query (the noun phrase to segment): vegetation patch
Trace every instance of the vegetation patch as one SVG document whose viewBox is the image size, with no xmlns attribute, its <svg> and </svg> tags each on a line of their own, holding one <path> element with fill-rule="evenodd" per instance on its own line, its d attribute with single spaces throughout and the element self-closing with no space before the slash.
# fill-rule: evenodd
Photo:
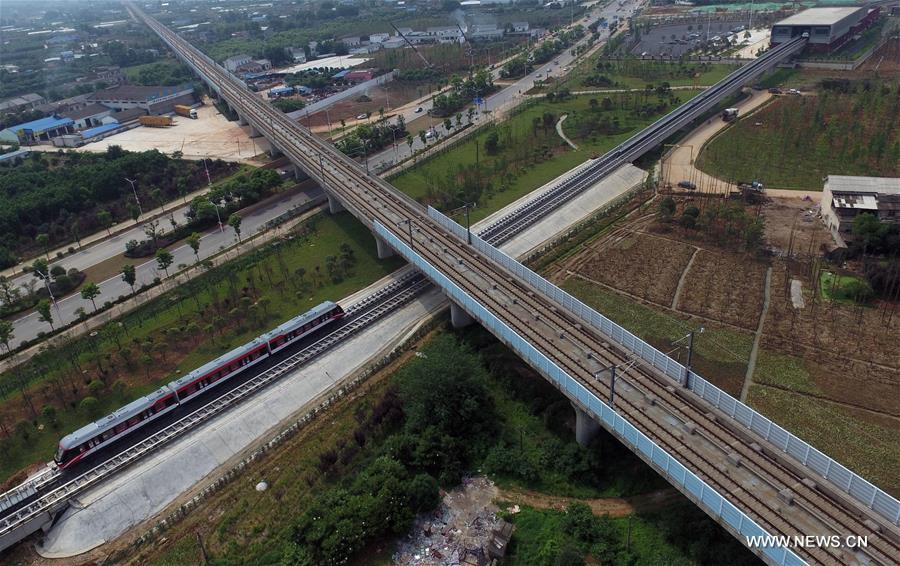
<svg viewBox="0 0 900 566">
<path fill-rule="evenodd" d="M 869 81 L 856 82 L 836 81 L 825 85 L 813 96 L 783 96 L 750 117 L 737 122 L 711 141 L 700 154 L 696 165 L 716 178 L 739 181 L 761 180 L 767 187 L 812 190 L 821 190 L 823 178 L 828 175 L 853 175 L 895 177 L 900 176 L 900 131 L 894 126 L 900 119 L 900 84 L 893 82 Z"/>
<path fill-rule="evenodd" d="M 873 297 L 873 291 L 870 285 L 862 278 L 850 275 L 844 275 L 838 274 L 828 271 L 822 271 L 819 281 L 821 293 L 824 298 L 841 302 L 856 303 L 866 303 Z"/>
</svg>

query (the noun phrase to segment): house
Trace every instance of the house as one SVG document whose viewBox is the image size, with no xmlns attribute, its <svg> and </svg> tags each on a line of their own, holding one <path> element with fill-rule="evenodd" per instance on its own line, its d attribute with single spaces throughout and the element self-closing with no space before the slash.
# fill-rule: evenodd
<svg viewBox="0 0 900 566">
<path fill-rule="evenodd" d="M 307 59 L 304 49 L 300 48 L 292 48 L 286 48 L 287 53 L 294 63 L 306 63 Z"/>
<path fill-rule="evenodd" d="M 510 25 L 512 26 L 512 31 L 516 33 L 524 33 L 529 30 L 530 26 L 528 22 L 514 22 Z"/>
<path fill-rule="evenodd" d="M 308 43 L 308 47 L 310 51 L 310 56 L 314 57 L 318 56 L 318 50 L 319 42 L 317 41 L 311 41 Z"/>
<path fill-rule="evenodd" d="M 390 34 L 386 33 L 375 33 L 369 35 L 369 43 L 382 43 L 386 41 L 390 38 Z"/>
<path fill-rule="evenodd" d="M 467 35 L 469 39 L 474 42 L 489 41 L 495 41 L 503 38 L 504 34 L 504 30 L 497 27 L 496 24 L 481 24 L 477 25 L 473 25 Z"/>
<path fill-rule="evenodd" d="M 95 69 L 94 72 L 97 79 L 110 83 L 119 83 L 124 82 L 125 77 L 124 74 L 119 66 L 100 66 Z"/>
<path fill-rule="evenodd" d="M 11 164 L 15 164 L 17 160 L 21 160 L 27 158 L 31 153 L 31 151 L 26 149 L 20 149 L 2 154 L 0 154 L 0 163 Z"/>
<path fill-rule="evenodd" d="M 349 50 L 347 54 L 354 55 L 362 55 L 374 53 L 378 51 L 382 48 L 382 43 L 368 43 L 360 46 Z"/>
<path fill-rule="evenodd" d="M 350 36 L 339 39 L 341 42 L 349 48 L 352 47 L 357 47 L 361 45 L 361 40 L 359 36 Z"/>
<path fill-rule="evenodd" d="M 368 81 L 374 79 L 374 70 L 370 69 L 364 70 L 357 70 L 349 71 L 344 75 L 343 80 L 356 83 Z"/>
<path fill-rule="evenodd" d="M 394 49 L 403 47 L 407 44 L 405 40 L 399 37 L 393 37 L 379 44 L 385 49 Z"/>
<path fill-rule="evenodd" d="M 435 40 L 439 43 L 463 43 L 465 39 L 461 30 L 456 26 L 443 26 L 439 27 L 428 27 L 425 32 L 427 36 Z"/>
<path fill-rule="evenodd" d="M 108 107 L 98 103 L 93 103 L 82 108 L 64 113 L 60 116 L 74 120 L 76 129 L 85 129 L 94 127 L 102 124 L 102 119 L 112 114 L 112 110 Z"/>
<path fill-rule="evenodd" d="M 45 99 L 41 95 L 34 93 L 31 93 L 20 96 L 6 99 L 0 102 L 0 113 L 18 113 L 27 110 L 36 109 L 37 106 L 45 103 Z"/>
<path fill-rule="evenodd" d="M 242 54 L 230 57 L 224 60 L 223 65 L 226 71 L 234 73 L 240 66 L 251 62 L 253 60 L 249 55 Z"/>
<path fill-rule="evenodd" d="M 57 114 L 82 108 L 90 104 L 87 99 L 91 93 L 85 93 L 54 102 L 46 102 L 38 105 L 34 108 L 46 114 Z"/>
<path fill-rule="evenodd" d="M 52 116 L 13 126 L 4 130 L 0 131 L 0 141 L 23 144 L 32 144 L 41 141 L 48 141 L 53 138 L 74 132 L 74 121 L 69 118 L 61 118 L 56 116 Z"/>
<path fill-rule="evenodd" d="M 900 223 L 900 178 L 867 177 L 859 176 L 828 175 L 824 184 L 821 202 L 821 217 L 839 244 L 843 244 L 843 238 L 851 233 L 853 221 L 859 214 L 868 213 L 876 216 L 881 223 Z"/>
</svg>

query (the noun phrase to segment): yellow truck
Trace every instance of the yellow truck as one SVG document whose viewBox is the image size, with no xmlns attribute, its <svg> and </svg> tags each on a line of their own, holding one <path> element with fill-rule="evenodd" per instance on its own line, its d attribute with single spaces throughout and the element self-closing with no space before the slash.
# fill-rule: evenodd
<svg viewBox="0 0 900 566">
<path fill-rule="evenodd" d="M 172 117 L 168 116 L 141 116 L 139 119 L 140 124 L 144 126 L 153 127 L 163 127 L 170 126 L 174 124 Z"/>
<path fill-rule="evenodd" d="M 174 110 L 176 114 L 193 119 L 197 119 L 198 115 L 196 109 L 186 105 L 175 105 Z"/>
</svg>

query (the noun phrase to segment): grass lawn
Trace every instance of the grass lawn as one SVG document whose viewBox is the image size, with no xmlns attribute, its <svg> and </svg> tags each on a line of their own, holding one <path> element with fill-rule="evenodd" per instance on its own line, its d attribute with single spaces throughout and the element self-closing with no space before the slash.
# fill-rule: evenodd
<svg viewBox="0 0 900 566">
<path fill-rule="evenodd" d="M 699 168 L 719 178 L 743 181 L 758 179 L 771 188 L 821 190 L 823 178 L 828 175 L 900 176 L 900 130 L 895 126 L 900 108 L 900 83 L 883 82 L 874 84 L 850 83 L 846 88 L 840 85 L 832 89 L 820 89 L 815 96 L 783 96 L 754 114 L 752 118 L 740 120 L 709 142 L 700 154 L 697 163 Z"/>
<path fill-rule="evenodd" d="M 675 316 L 638 303 L 592 283 L 571 277 L 562 285 L 564 289 L 636 335 L 650 343 L 663 352 L 671 352 L 674 348 L 671 343 L 683 337 L 689 332 L 698 328 L 699 324 L 686 321 Z M 699 374 L 732 394 L 739 393 L 745 374 L 753 339 L 752 333 L 739 332 L 732 329 L 704 324 L 704 333 L 695 335 L 692 365 Z M 684 362 L 686 353 L 683 348 L 670 355 Z"/>
<path fill-rule="evenodd" d="M 45 406 L 55 407 L 56 423 L 42 416 L 33 427 L 27 406 L 17 391 L 0 402 L 0 418 L 14 433 L 0 440 L 0 478 L 6 479 L 25 466 L 50 459 L 61 436 L 170 381 L 325 300 L 338 300 L 368 285 L 398 268 L 403 262 L 398 258 L 377 260 L 374 241 L 367 229 L 346 212 L 335 216 L 320 215 L 303 224 L 304 234 L 277 246 L 270 245 L 232 260 L 121 318 L 122 331 L 111 326 L 99 335 L 96 347 L 108 372 L 103 386 L 94 396 L 101 402 L 93 416 L 79 410 L 79 401 L 89 394 L 86 382 L 98 378 L 97 361 L 86 337 L 65 351 L 58 348 L 37 359 L 32 367 L 38 376 L 27 389 L 38 413 Z M 326 276 L 326 257 L 341 255 L 341 245 L 347 243 L 355 260 L 339 281 Z M 246 306 L 234 298 L 250 289 L 253 305 Z M 295 270 L 302 267 L 307 272 L 301 285 Z M 141 360 L 147 351 L 150 359 Z M 14 379 L 10 374 L 1 378 Z"/>
<path fill-rule="evenodd" d="M 846 304 L 856 304 L 858 299 L 866 299 L 872 296 L 872 290 L 868 283 L 863 278 L 846 275 L 839 275 L 824 270 L 821 275 L 819 283 L 821 293 L 824 298 Z"/>
<path fill-rule="evenodd" d="M 887 420 L 880 426 L 872 422 L 870 415 L 865 421 L 855 415 L 852 410 L 825 403 L 817 399 L 786 391 L 759 386 L 752 386 L 749 397 L 749 404 L 787 429 L 870 481 L 895 495 L 900 491 L 900 477 L 896 474 L 900 466 L 900 438 L 897 434 L 896 424 Z"/>
<path fill-rule="evenodd" d="M 665 112 L 635 116 L 630 109 L 614 108 L 608 111 L 595 111 L 605 118 L 618 119 L 620 128 L 614 135 L 595 134 L 588 137 L 580 135 L 575 116 L 593 116 L 590 104 L 591 96 L 581 96 L 554 103 L 544 100 L 533 103 L 522 112 L 496 127 L 483 131 L 445 153 L 424 161 L 391 180 L 398 188 L 418 200 L 445 210 L 455 208 L 467 201 L 477 200 L 478 206 L 471 214 L 472 223 L 482 219 L 596 155 L 607 151 L 656 119 Z M 555 132 L 555 121 L 564 114 L 570 114 L 564 125 L 564 133 L 579 146 L 578 150 L 571 149 Z M 489 138 L 493 133 L 499 138 L 499 149 L 492 155 L 485 149 Z M 696 95 L 696 90 L 675 93 L 683 102 Z M 552 115 L 551 121 L 536 128 L 533 120 L 542 120 L 546 114 Z"/>
<path fill-rule="evenodd" d="M 643 89 L 649 84 L 656 86 L 666 81 L 671 86 L 711 86 L 735 70 L 737 66 L 724 64 L 671 64 L 635 59 L 629 59 L 622 61 L 610 61 L 601 56 L 603 51 L 599 51 L 580 63 L 568 73 L 561 85 L 573 91 L 603 89 Z M 600 76 L 606 77 L 608 84 L 601 84 L 596 79 Z"/>
</svg>

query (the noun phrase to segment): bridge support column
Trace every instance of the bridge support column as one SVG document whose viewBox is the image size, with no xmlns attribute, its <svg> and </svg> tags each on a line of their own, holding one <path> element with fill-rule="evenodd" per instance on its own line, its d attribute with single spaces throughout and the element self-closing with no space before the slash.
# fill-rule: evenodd
<svg viewBox="0 0 900 566">
<path fill-rule="evenodd" d="M 294 175 L 296 180 L 301 181 L 305 180 L 310 178 L 308 174 L 301 168 L 297 166 L 294 166 Z"/>
<path fill-rule="evenodd" d="M 271 145 L 269 151 L 268 149 L 269 156 L 273 159 L 280 157 L 282 153 L 278 148 L 273 145 Z"/>
<path fill-rule="evenodd" d="M 250 127 L 249 125 L 249 137 L 252 138 L 257 138 L 261 136 L 261 135 L 256 128 L 251 125 Z"/>
<path fill-rule="evenodd" d="M 344 211 L 345 209 L 341 202 L 336 198 L 328 194 L 327 196 L 329 208 L 329 213 L 334 214 Z"/>
<path fill-rule="evenodd" d="M 600 430 L 600 424 L 590 415 L 579 407 L 573 404 L 576 415 L 576 421 L 575 434 L 577 443 L 582 446 L 587 446 L 596 437 Z"/>
<path fill-rule="evenodd" d="M 384 259 L 395 255 L 395 251 L 382 239 L 376 236 L 377 257 L 380 259 Z"/>
<path fill-rule="evenodd" d="M 454 302 L 451 301 L 450 310 L 452 328 L 463 328 L 473 323 L 472 317 L 461 307 Z"/>
<path fill-rule="evenodd" d="M 240 126 L 244 126 L 248 125 L 248 122 L 243 117 L 238 114 L 238 125 Z"/>
</svg>

